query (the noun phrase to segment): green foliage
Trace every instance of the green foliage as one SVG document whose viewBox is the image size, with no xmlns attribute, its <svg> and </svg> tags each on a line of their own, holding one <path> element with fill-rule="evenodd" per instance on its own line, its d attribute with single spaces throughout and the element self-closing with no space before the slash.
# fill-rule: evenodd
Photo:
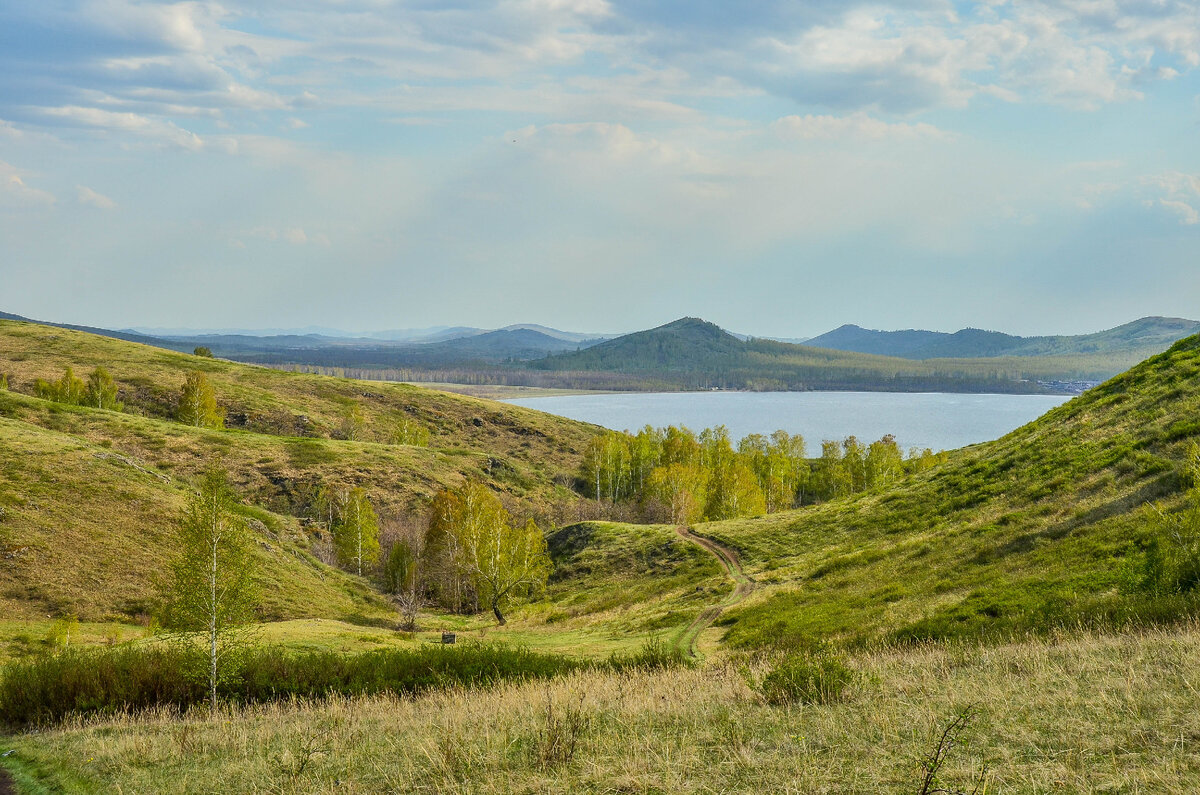
<svg viewBox="0 0 1200 795">
<path fill-rule="evenodd" d="M 89 377 L 85 393 L 85 404 L 91 407 L 119 411 L 124 407 L 117 399 L 118 395 L 118 389 L 113 379 L 106 369 L 102 367 L 96 367 Z"/>
<path fill-rule="evenodd" d="M 204 358 L 214 358 L 213 353 L 209 347 L 205 346 L 198 346 L 194 348 L 193 355 Z"/>
<path fill-rule="evenodd" d="M 417 558 L 410 543 L 405 540 L 397 540 L 392 545 L 384 562 L 382 574 L 382 585 L 384 592 L 392 594 L 398 594 L 415 589 L 418 585 L 418 579 Z"/>
<path fill-rule="evenodd" d="M 165 596 L 164 625 L 180 633 L 185 644 L 191 645 L 194 641 L 190 634 L 202 635 L 207 653 L 206 664 L 191 673 L 199 679 L 208 681 L 210 695 L 215 706 L 218 685 L 232 672 L 243 644 L 240 631 L 252 618 L 257 596 L 253 581 L 255 567 L 251 533 L 245 521 L 236 511 L 236 503 L 223 470 L 213 466 L 204 476 L 198 492 L 190 498 L 180 522 L 177 542 L 178 556 L 172 566 Z"/>
<path fill-rule="evenodd" d="M 1185 505 L 1179 511 L 1169 512 L 1158 506 L 1154 506 L 1155 520 L 1140 560 L 1136 560 L 1131 584 L 1134 590 L 1158 597 L 1173 594 L 1187 594 L 1200 588 L 1200 445 L 1192 441 L 1186 457 L 1184 477 L 1191 485 Z"/>
<path fill-rule="evenodd" d="M 501 609 L 515 596 L 532 594 L 544 588 L 552 568 L 544 534 L 531 518 L 523 524 L 514 521 L 495 494 L 482 484 L 468 482 L 458 489 L 443 490 L 434 499 L 430 523 L 425 539 L 425 556 L 429 563 L 435 591 L 443 603 L 456 608 L 489 606 L 500 624 L 506 623 Z"/>
<path fill-rule="evenodd" d="M 945 458 L 930 451 L 911 451 L 907 462 L 891 434 L 866 446 L 852 436 L 841 442 L 824 442 L 822 457 L 810 465 L 803 437 L 778 430 L 769 437 L 754 433 L 743 438 L 735 448 L 724 425 L 703 430 L 698 436 L 686 427 L 646 428 L 635 434 L 608 431 L 595 437 L 586 450 L 578 478 L 589 496 L 611 502 L 638 501 L 648 513 L 658 510 L 676 524 L 739 518 L 786 510 L 803 503 L 838 498 L 891 484 L 908 473 L 927 469 Z"/>
<path fill-rule="evenodd" d="M 846 665 L 842 658 L 827 653 L 796 653 L 785 656 L 774 665 L 755 687 L 768 703 L 779 705 L 792 703 L 823 704 L 841 700 L 844 696 L 846 688 L 857 680 L 858 674 Z"/>
<path fill-rule="evenodd" d="M 695 663 L 684 648 L 676 644 L 671 644 L 656 635 L 646 641 L 635 653 L 614 653 L 607 659 L 606 666 L 618 671 L 650 671 L 681 667 L 692 667 Z"/>
<path fill-rule="evenodd" d="M 77 639 L 79 631 L 79 623 L 77 618 L 72 615 L 61 617 L 55 620 L 47 634 L 46 641 L 50 648 L 56 651 L 65 649 L 69 647 L 73 639 Z"/>
<path fill-rule="evenodd" d="M 333 524 L 332 531 L 339 562 L 342 566 L 353 570 L 360 576 L 378 562 L 380 553 L 378 518 L 365 491 L 361 488 L 355 488 L 348 493 Z"/>
<path fill-rule="evenodd" d="M 68 366 L 59 380 L 54 382 L 48 382 L 42 379 L 36 379 L 34 390 L 37 397 L 56 402 L 72 405 L 78 405 L 84 402 L 86 394 L 87 387 L 83 380 L 75 376 L 72 368 Z"/>
<path fill-rule="evenodd" d="M 192 371 L 187 375 L 179 397 L 176 417 L 180 422 L 192 426 L 219 429 L 224 427 L 225 410 L 218 405 L 214 386 L 205 374 L 199 371 Z"/>
<path fill-rule="evenodd" d="M 6 373 L 0 372 L 0 391 L 7 391 L 9 388 L 9 378 Z"/>
<path fill-rule="evenodd" d="M 354 401 L 348 401 L 344 406 L 339 432 L 340 438 L 351 441 L 360 441 L 365 439 L 366 431 L 366 423 L 361 405 Z"/>
<path fill-rule="evenodd" d="M 457 686 L 483 686 L 506 680 L 545 679 L 585 668 L 587 664 L 565 657 L 500 645 L 467 644 L 448 646 L 437 644 L 408 650 L 392 649 L 353 654 L 333 652 L 292 653 L 278 648 L 249 648 L 219 682 L 218 698 L 239 703 L 387 693 L 406 694 Z M 7 665 L 0 680 L 0 722 L 13 728 L 50 724 L 72 715 L 109 714 L 163 706 L 186 708 L 203 703 L 209 695 L 204 683 L 187 673 L 204 664 L 206 656 L 196 646 L 170 645 L 127 645 L 98 649 L 73 649 Z"/>
<path fill-rule="evenodd" d="M 422 447 L 428 447 L 431 437 L 429 429 L 420 423 L 403 415 L 395 424 L 392 433 L 391 443 L 395 444 Z"/>
</svg>

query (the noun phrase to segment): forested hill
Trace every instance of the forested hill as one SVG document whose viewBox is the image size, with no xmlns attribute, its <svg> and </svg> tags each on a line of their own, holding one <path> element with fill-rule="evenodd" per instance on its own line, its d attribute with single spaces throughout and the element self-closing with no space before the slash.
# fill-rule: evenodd
<svg viewBox="0 0 1200 795">
<path fill-rule="evenodd" d="M 922 361 L 824 349 L 762 339 L 741 340 L 713 324 L 697 318 L 683 318 L 657 328 L 628 335 L 584 349 L 529 362 L 526 367 L 545 371 L 622 373 L 654 378 L 658 383 L 669 383 L 681 389 L 836 390 L 1003 392 L 1045 392 L 1035 380 L 1048 374 L 1071 373 L 1083 369 L 1058 360 L 1034 371 L 1007 362 L 1001 365 L 964 361 Z"/>
<path fill-rule="evenodd" d="M 1200 331 L 1200 322 L 1180 318 L 1146 317 L 1108 330 L 1085 335 L 1020 337 L 999 332 L 968 328 L 952 333 L 919 330 L 877 331 L 849 324 L 806 341 L 805 345 L 843 351 L 902 357 L 917 360 L 939 358 L 972 358 L 1010 356 L 1052 356 L 1132 353 L 1142 358 L 1156 354 L 1178 340 Z"/>
</svg>

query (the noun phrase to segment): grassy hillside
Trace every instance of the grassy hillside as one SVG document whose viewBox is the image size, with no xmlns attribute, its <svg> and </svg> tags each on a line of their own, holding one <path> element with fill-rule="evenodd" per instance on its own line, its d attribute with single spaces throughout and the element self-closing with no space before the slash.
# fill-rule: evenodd
<svg viewBox="0 0 1200 795">
<path fill-rule="evenodd" d="M 1173 613 L 1182 607 L 1169 599 L 1144 604 L 1119 593 L 1158 524 L 1156 500 L 1167 513 L 1180 509 L 1185 485 L 1179 468 L 1188 444 L 1200 437 L 1200 337 L 1193 337 L 997 441 L 959 451 L 949 462 L 894 489 L 760 519 L 702 525 L 696 530 L 736 548 L 762 586 L 744 605 L 725 616 L 727 639 L 736 644 L 767 645 L 833 637 L 846 641 L 938 637 L 1015 630 L 1077 620 L 1119 622 L 1133 611 Z"/>
<path fill-rule="evenodd" d="M 156 580 L 174 555 L 173 531 L 189 490 L 188 484 L 106 446 L 0 416 L 0 606 L 6 619 L 74 615 L 84 620 L 129 619 L 151 613 Z M 257 533 L 260 573 L 256 579 L 263 595 L 262 619 L 302 616 L 334 617 L 354 621 L 379 619 L 390 611 L 365 583 L 319 563 L 309 552 L 309 539 L 295 519 L 259 509 L 245 509 Z"/>
<path fill-rule="evenodd" d="M 11 617 L 76 614 L 82 619 L 129 618 L 148 611 L 155 578 L 171 555 L 171 530 L 194 478 L 214 459 L 222 461 L 259 532 L 265 619 L 317 616 L 356 620 L 382 614 L 382 604 L 365 586 L 316 562 L 309 550 L 322 531 L 302 523 L 318 484 L 364 487 L 384 519 L 418 514 L 435 491 L 469 477 L 483 481 L 534 511 L 574 497 L 555 477 L 577 468 L 579 451 L 596 430 L 590 426 L 515 407 L 398 384 L 382 384 L 289 373 L 181 354 L 71 330 L 0 320 L 0 372 L 9 374 L 10 391 L 0 391 L 0 530 L 0 603 Z M 109 368 L 119 384 L 125 413 L 59 404 L 30 396 L 35 378 L 56 379 L 67 365 L 84 377 L 97 364 Z M 206 371 L 229 414 L 230 429 L 217 431 L 186 426 L 169 419 L 186 372 Z M 406 419 L 430 430 L 429 448 L 389 443 L 396 424 Z M 360 417 L 359 440 L 338 439 L 351 409 Z"/>
</svg>

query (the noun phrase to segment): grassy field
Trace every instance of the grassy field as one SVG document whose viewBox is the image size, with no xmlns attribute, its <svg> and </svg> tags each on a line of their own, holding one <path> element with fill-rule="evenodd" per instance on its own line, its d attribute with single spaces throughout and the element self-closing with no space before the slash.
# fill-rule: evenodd
<svg viewBox="0 0 1200 795">
<path fill-rule="evenodd" d="M 276 705 L 234 711 L 220 716 L 157 714 L 83 722 L 3 741 L 14 753 L 3 761 L 29 792 L 184 792 L 698 793 L 919 792 L 923 759 L 933 750 L 938 733 L 964 708 L 977 710 L 941 769 L 941 785 L 969 790 L 983 770 L 987 792 L 1194 792 L 1200 785 L 1200 715 L 1195 711 L 1194 661 L 1200 653 L 1200 631 L 1191 625 L 1174 630 L 1112 635 L 1084 633 L 991 646 L 955 644 L 858 653 L 847 661 L 859 676 L 840 702 L 770 706 L 747 684 L 762 674 L 766 662 L 731 659 L 699 669 L 630 674 L 582 673 L 543 683 L 508 683 L 484 692 L 461 689 L 409 699 L 376 698 Z"/>
</svg>

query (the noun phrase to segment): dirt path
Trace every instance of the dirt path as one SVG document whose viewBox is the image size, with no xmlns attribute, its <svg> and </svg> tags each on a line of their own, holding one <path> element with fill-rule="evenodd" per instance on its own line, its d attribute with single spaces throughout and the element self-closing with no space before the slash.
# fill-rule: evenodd
<svg viewBox="0 0 1200 795">
<path fill-rule="evenodd" d="M 734 588 L 723 601 L 707 608 L 686 628 L 676 641 L 676 645 L 685 650 L 692 658 L 696 656 L 695 645 L 698 635 L 715 621 L 723 610 L 742 601 L 754 589 L 754 581 L 743 571 L 736 552 L 710 539 L 695 535 L 688 527 L 678 526 L 675 530 L 681 537 L 706 549 L 717 559 L 725 570 L 727 575 L 734 583 Z"/>
</svg>

